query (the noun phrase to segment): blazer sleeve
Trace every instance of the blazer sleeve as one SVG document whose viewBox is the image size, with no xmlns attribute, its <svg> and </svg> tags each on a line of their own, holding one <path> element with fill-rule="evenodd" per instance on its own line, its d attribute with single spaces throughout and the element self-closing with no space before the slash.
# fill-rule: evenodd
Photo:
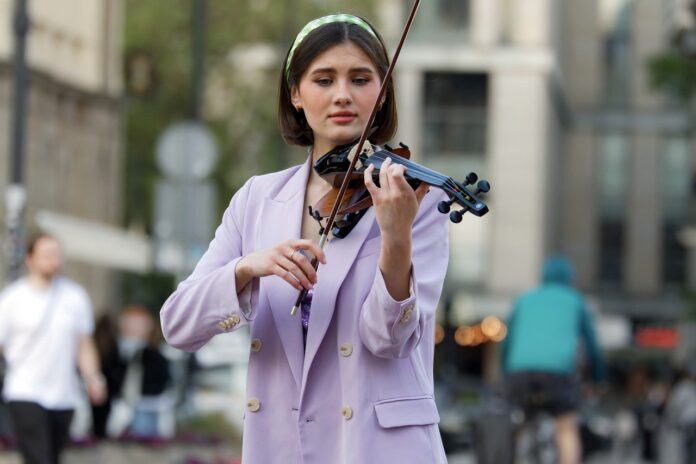
<svg viewBox="0 0 696 464">
<path fill-rule="evenodd" d="M 204 345 L 215 335 L 236 330 L 255 318 L 255 304 L 258 299 L 258 279 L 253 279 L 239 294 L 236 287 L 235 268 L 242 256 L 242 235 L 244 214 L 249 198 L 253 177 L 234 195 L 208 248 L 191 275 L 184 281 L 180 283 L 175 291 L 166 301 L 161 309 L 160 316 L 163 333 L 168 344 L 186 351 L 195 351 Z"/>
<path fill-rule="evenodd" d="M 436 194 L 431 201 L 427 194 L 421 206 L 421 212 L 413 225 L 412 238 L 411 295 L 403 301 L 397 301 L 392 298 L 387 289 L 381 271 L 377 270 L 371 289 L 361 309 L 359 325 L 360 336 L 363 343 L 374 355 L 386 358 L 405 358 L 417 347 L 426 328 L 434 330 L 432 325 L 446 274 L 449 254 L 448 245 L 448 232 L 446 216 L 439 213 L 435 207 L 436 201 L 440 199 Z"/>
</svg>

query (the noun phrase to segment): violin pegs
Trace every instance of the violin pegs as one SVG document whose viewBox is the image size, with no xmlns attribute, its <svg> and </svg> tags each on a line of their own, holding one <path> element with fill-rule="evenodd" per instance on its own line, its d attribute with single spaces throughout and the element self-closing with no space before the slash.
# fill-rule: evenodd
<svg viewBox="0 0 696 464">
<path fill-rule="evenodd" d="M 477 187 L 476 194 L 483 193 L 487 193 L 490 189 L 490 184 L 489 182 L 485 180 L 480 180 L 482 181 L 478 182 Z"/>
<path fill-rule="evenodd" d="M 450 207 L 454 201 L 455 200 L 451 200 L 447 201 L 443 200 L 438 203 L 438 211 L 444 214 L 446 214 L 450 211 Z"/>
<path fill-rule="evenodd" d="M 466 176 L 464 184 L 467 185 L 472 185 L 477 182 L 478 178 L 477 174 L 473 172 L 471 172 Z"/>
<path fill-rule="evenodd" d="M 466 207 L 458 211 L 454 211 L 450 213 L 450 220 L 454 223 L 459 223 L 462 221 L 463 215 L 467 212 L 469 208 L 467 207 Z"/>
<path fill-rule="evenodd" d="M 462 212 L 458 211 L 452 211 L 449 216 L 451 221 L 454 223 L 460 223 L 462 220 L 463 216 Z"/>
</svg>

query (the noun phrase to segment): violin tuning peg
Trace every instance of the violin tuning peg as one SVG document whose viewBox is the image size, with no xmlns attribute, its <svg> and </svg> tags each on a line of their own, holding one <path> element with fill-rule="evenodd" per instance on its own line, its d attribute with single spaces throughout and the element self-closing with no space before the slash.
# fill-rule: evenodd
<svg viewBox="0 0 696 464">
<path fill-rule="evenodd" d="M 409 150 L 409 147 L 405 144 L 403 142 L 399 142 L 399 147 L 406 150 Z"/>
<path fill-rule="evenodd" d="M 450 207 L 454 201 L 455 200 L 451 200 L 447 201 L 443 200 L 438 203 L 438 211 L 444 214 L 446 214 L 450 212 Z"/>
<path fill-rule="evenodd" d="M 387 144 L 385 144 L 384 147 L 387 151 L 393 152 L 393 147 L 391 145 Z"/>
<path fill-rule="evenodd" d="M 481 193 L 487 193 L 490 189 L 490 184 L 489 182 L 485 180 L 480 180 L 482 181 L 478 182 L 477 187 L 476 194 Z"/>
<path fill-rule="evenodd" d="M 465 185 L 472 185 L 477 182 L 478 178 L 477 174 L 473 172 L 471 172 L 466 176 L 465 181 Z"/>
<path fill-rule="evenodd" d="M 470 209 L 466 207 L 458 211 L 454 211 L 450 213 L 450 220 L 454 223 L 459 223 L 462 221 L 463 215 Z"/>
</svg>

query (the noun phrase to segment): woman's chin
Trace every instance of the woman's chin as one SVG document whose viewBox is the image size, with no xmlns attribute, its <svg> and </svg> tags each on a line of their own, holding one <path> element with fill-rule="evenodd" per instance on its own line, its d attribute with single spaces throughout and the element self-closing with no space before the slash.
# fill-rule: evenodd
<svg viewBox="0 0 696 464">
<path fill-rule="evenodd" d="M 340 146 L 352 143 L 359 139 L 362 134 L 360 131 L 356 131 L 346 131 L 340 134 L 336 134 L 336 136 L 332 137 L 332 141 L 335 146 Z"/>
</svg>

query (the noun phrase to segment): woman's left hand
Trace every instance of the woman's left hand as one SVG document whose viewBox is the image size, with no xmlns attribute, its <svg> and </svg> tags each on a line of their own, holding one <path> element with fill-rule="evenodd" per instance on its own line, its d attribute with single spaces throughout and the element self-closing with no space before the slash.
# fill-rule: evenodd
<svg viewBox="0 0 696 464">
<path fill-rule="evenodd" d="M 404 176 L 406 169 L 403 165 L 393 164 L 391 158 L 387 158 L 383 163 L 379 172 L 380 187 L 372 181 L 372 173 L 375 169 L 374 165 L 368 166 L 364 172 L 364 183 L 372 198 L 375 209 L 376 218 L 383 237 L 410 237 L 413 224 L 420 204 L 430 185 L 423 183 L 414 191 L 407 182 Z"/>
</svg>

